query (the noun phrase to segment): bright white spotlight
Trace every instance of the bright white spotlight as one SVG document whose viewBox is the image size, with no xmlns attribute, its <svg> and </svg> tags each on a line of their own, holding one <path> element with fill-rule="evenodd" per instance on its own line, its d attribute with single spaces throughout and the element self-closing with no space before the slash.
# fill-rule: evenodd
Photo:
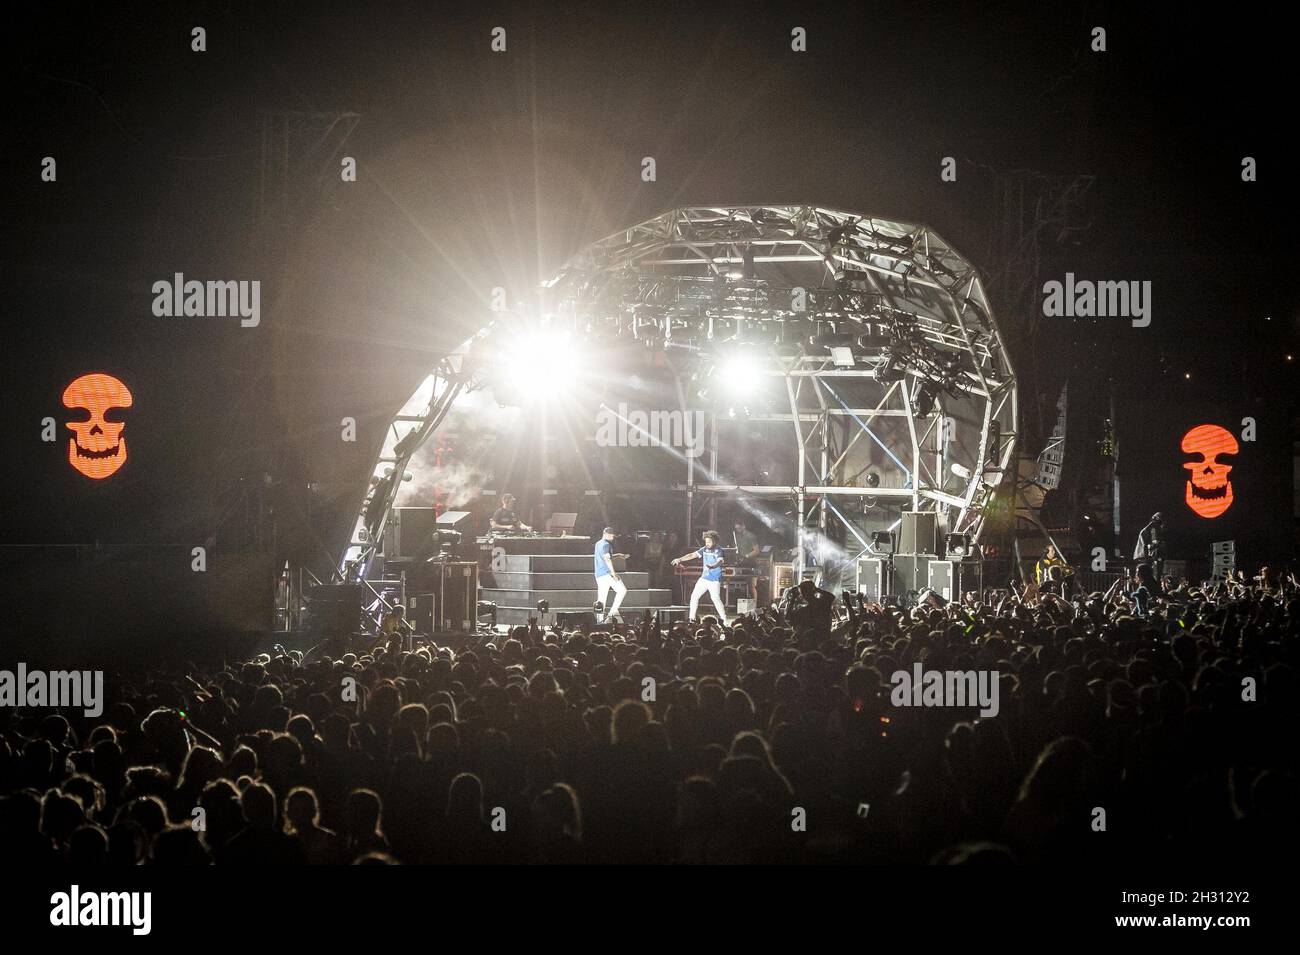
<svg viewBox="0 0 1300 955">
<path fill-rule="evenodd" d="M 540 397 L 566 392 L 572 388 L 580 371 L 580 356 L 578 344 L 568 332 L 540 329 L 523 335 L 505 350 L 503 366 L 497 372 L 509 381 L 512 388 L 526 398 Z"/>
<path fill-rule="evenodd" d="M 727 394 L 737 397 L 748 397 L 757 391 L 762 379 L 762 371 L 760 357 L 743 350 L 729 354 L 720 360 L 716 367 L 715 376 L 716 381 Z"/>
</svg>

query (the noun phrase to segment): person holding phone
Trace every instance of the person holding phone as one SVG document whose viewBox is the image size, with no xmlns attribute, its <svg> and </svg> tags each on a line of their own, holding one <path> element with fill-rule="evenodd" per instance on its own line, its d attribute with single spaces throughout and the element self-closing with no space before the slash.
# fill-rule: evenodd
<svg viewBox="0 0 1300 955">
<path fill-rule="evenodd" d="M 697 581 L 691 596 L 688 615 L 691 620 L 696 619 L 700 597 L 708 592 L 717 611 L 720 622 L 724 627 L 727 623 L 724 604 L 721 595 L 721 586 L 723 559 L 723 553 L 719 545 L 717 532 L 710 530 L 702 535 L 703 547 L 674 559 L 671 563 L 675 566 L 681 563 L 697 559 L 702 560 L 701 575 Z"/>
</svg>

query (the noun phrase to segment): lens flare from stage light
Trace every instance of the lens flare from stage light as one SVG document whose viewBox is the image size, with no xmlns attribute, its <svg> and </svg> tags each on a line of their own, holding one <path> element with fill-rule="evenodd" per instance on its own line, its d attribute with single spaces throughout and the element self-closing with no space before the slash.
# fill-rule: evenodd
<svg viewBox="0 0 1300 955">
<path fill-rule="evenodd" d="M 510 390 L 526 402 L 571 392 L 582 372 L 579 344 L 566 332 L 537 331 L 525 335 L 506 349 L 505 362 L 498 372 L 506 381 Z"/>
<path fill-rule="evenodd" d="M 737 398 L 750 397 L 758 391 L 762 378 L 762 364 L 759 356 L 743 351 L 738 351 L 727 355 L 719 360 L 715 373 L 718 383 L 725 394 Z"/>
</svg>

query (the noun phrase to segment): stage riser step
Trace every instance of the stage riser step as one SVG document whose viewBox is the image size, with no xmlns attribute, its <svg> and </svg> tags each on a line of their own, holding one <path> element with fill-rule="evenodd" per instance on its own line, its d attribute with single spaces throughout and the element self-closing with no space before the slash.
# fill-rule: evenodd
<svg viewBox="0 0 1300 955">
<path fill-rule="evenodd" d="M 498 607 L 535 608 L 538 601 L 547 599 L 552 609 L 559 607 L 573 607 L 590 609 L 597 597 L 597 590 L 593 587 L 586 590 L 524 591 L 485 588 L 480 591 L 480 599 L 496 603 Z M 657 607 L 671 605 L 671 591 L 664 589 L 647 590 L 629 591 L 624 598 L 622 607 Z M 608 599 L 612 603 L 614 597 L 612 591 Z"/>
<path fill-rule="evenodd" d="M 594 554 L 590 550 L 584 555 L 505 555 L 501 560 L 499 571 L 510 573 L 584 573 L 594 578 Z M 625 560 L 620 558 L 615 561 L 615 567 L 621 574 L 626 565 Z M 498 564 L 494 561 L 492 565 L 495 570 Z"/>
<path fill-rule="evenodd" d="M 527 625 L 529 617 L 537 617 L 543 626 L 548 627 L 557 620 L 555 607 L 543 616 L 538 614 L 535 608 L 498 608 L 496 624 L 507 626 Z M 625 603 L 621 609 L 620 615 L 625 623 L 633 625 L 640 623 L 644 609 L 631 610 Z M 560 612 L 592 612 L 589 604 L 585 607 L 569 608 L 560 608 Z"/>
<path fill-rule="evenodd" d="M 592 554 L 596 542 L 591 539 L 580 537 L 560 538 L 540 537 L 538 538 L 497 538 L 492 546 L 499 547 L 508 555 L 516 556 L 527 555 L 571 555 Z"/>
<path fill-rule="evenodd" d="M 586 573 L 494 573 L 488 572 L 483 574 L 482 586 L 490 589 L 507 590 L 573 590 L 595 588 L 595 577 L 590 571 Z M 619 575 L 629 590 L 648 589 L 650 584 L 649 574 L 645 572 L 626 572 Z"/>
</svg>

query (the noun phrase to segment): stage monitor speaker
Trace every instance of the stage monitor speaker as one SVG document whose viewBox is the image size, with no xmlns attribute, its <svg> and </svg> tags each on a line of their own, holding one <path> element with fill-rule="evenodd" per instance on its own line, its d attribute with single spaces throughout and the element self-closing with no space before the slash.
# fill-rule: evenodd
<svg viewBox="0 0 1300 955">
<path fill-rule="evenodd" d="M 937 541 L 936 512 L 904 511 L 901 516 L 898 550 L 900 554 L 916 555 L 920 554 L 929 555 L 937 553 Z"/>
<path fill-rule="evenodd" d="M 857 592 L 868 602 L 880 603 L 887 594 L 887 565 L 885 561 L 879 558 L 865 558 L 857 560 Z"/>
<path fill-rule="evenodd" d="M 928 585 L 928 562 L 932 559 L 936 559 L 937 555 L 931 554 L 920 555 L 897 555 L 893 561 L 893 585 L 891 589 L 894 595 L 901 595 L 909 591 L 918 591 Z"/>
<path fill-rule="evenodd" d="M 664 607 L 655 609 L 655 616 L 659 625 L 665 627 L 670 627 L 675 623 L 687 621 L 688 608 L 684 607 Z"/>
<path fill-rule="evenodd" d="M 363 585 L 359 583 L 346 583 L 322 585 L 310 588 L 307 593 L 307 630 L 315 634 L 351 634 L 359 630 L 363 601 Z"/>
<path fill-rule="evenodd" d="M 592 611 L 556 611 L 555 620 L 561 630 L 577 629 L 589 633 L 597 627 L 597 615 Z"/>
<path fill-rule="evenodd" d="M 385 526 L 383 544 L 384 556 L 389 559 L 399 558 L 414 558 L 427 556 L 433 549 L 433 536 L 437 526 L 435 511 L 433 507 L 399 507 L 393 509 Z"/>
<path fill-rule="evenodd" d="M 927 586 L 946 600 L 952 600 L 956 596 L 957 578 L 957 561 L 930 559 L 928 563 L 927 574 L 928 579 Z"/>
</svg>

